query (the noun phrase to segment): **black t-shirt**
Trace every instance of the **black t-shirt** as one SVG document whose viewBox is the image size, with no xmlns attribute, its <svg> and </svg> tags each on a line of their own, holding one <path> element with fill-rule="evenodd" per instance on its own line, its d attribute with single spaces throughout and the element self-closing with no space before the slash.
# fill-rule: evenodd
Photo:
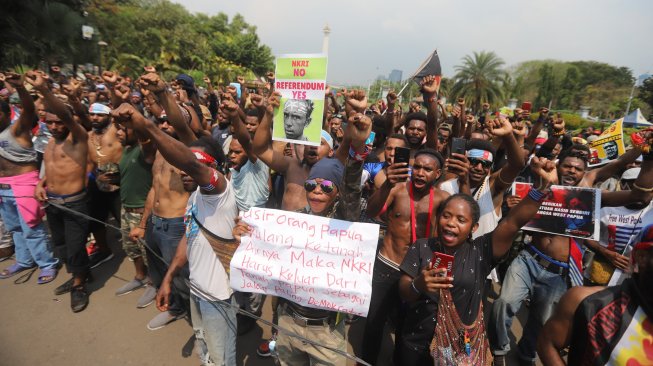
<svg viewBox="0 0 653 366">
<path fill-rule="evenodd" d="M 455 307 L 463 323 L 470 324 L 476 319 L 481 301 L 485 280 L 495 264 L 492 253 L 492 233 L 488 233 L 471 242 L 467 241 L 459 247 L 454 257 L 453 272 L 454 282 L 451 291 Z M 438 295 L 422 294 L 416 302 L 409 304 L 405 317 L 401 334 L 402 341 L 409 347 L 415 350 L 422 350 L 427 349 L 433 336 L 436 323 L 436 315 L 439 297 Z M 417 277 L 423 269 L 430 265 L 433 252 L 443 252 L 442 246 L 435 237 L 430 239 L 419 239 L 409 249 L 400 267 L 401 271 L 413 278 Z"/>
</svg>

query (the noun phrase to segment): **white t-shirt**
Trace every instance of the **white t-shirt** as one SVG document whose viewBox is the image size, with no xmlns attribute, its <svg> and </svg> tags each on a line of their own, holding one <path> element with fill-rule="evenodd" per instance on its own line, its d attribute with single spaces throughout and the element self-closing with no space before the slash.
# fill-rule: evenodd
<svg viewBox="0 0 653 366">
<path fill-rule="evenodd" d="M 227 300 L 233 292 L 229 284 L 229 279 L 225 269 L 203 233 L 191 215 L 192 212 L 204 228 L 220 237 L 227 239 L 233 239 L 232 232 L 238 212 L 232 184 L 227 181 L 227 186 L 224 192 L 218 195 L 202 194 L 199 187 L 196 191 L 192 193 L 188 201 L 185 218 L 186 228 L 186 234 L 188 242 L 187 255 L 190 272 L 190 282 L 203 291 L 221 300 Z M 191 293 L 207 301 L 211 300 L 191 288 Z"/>
<path fill-rule="evenodd" d="M 501 213 L 497 214 L 495 209 L 489 182 L 489 176 L 487 176 L 482 185 L 476 192 L 473 192 L 473 196 L 479 205 L 480 211 L 479 227 L 473 235 L 471 239 L 475 239 L 494 230 L 497 226 L 502 217 Z M 440 189 L 447 192 L 452 195 L 459 193 L 458 179 L 452 179 L 441 183 Z"/>
<path fill-rule="evenodd" d="M 602 246 L 621 254 L 631 238 L 637 236 L 643 227 L 653 222 L 653 201 L 643 209 L 630 209 L 623 206 L 617 207 L 603 207 L 600 212 L 601 216 L 600 223 L 600 238 L 599 242 Z"/>
<path fill-rule="evenodd" d="M 256 163 L 252 163 L 249 159 L 238 171 L 230 167 L 231 177 L 231 181 L 234 187 L 236 200 L 239 210 L 243 211 L 247 211 L 252 207 L 263 207 L 268 200 L 269 192 L 269 168 L 261 159 L 257 159 Z"/>
</svg>

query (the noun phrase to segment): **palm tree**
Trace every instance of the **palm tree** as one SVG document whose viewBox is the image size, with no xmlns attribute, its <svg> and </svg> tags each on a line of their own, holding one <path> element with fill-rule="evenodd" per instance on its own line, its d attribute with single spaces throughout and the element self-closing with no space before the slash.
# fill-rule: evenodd
<svg viewBox="0 0 653 366">
<path fill-rule="evenodd" d="M 473 107 L 474 111 L 478 111 L 483 103 L 497 104 L 501 102 L 503 98 L 502 82 L 505 72 L 502 68 L 505 62 L 493 52 L 482 51 L 481 53 L 474 52 L 473 57 L 467 55 L 462 59 L 463 63 L 455 67 L 456 73 L 452 90 L 452 97 L 457 98 L 465 98 L 466 104 Z"/>
</svg>

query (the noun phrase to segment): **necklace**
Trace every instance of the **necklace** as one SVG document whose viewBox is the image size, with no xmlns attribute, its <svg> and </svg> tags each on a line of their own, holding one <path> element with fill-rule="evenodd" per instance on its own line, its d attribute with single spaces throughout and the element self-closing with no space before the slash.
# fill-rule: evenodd
<svg viewBox="0 0 653 366">
<path fill-rule="evenodd" d="M 487 180 L 488 179 L 484 179 L 481 185 L 473 192 L 474 200 L 478 202 L 479 199 L 481 194 L 483 191 L 484 186 Z"/>
<path fill-rule="evenodd" d="M 416 235 L 416 218 L 414 197 L 412 184 L 409 184 L 410 210 L 411 208 L 411 225 L 412 241 L 413 243 L 417 240 Z M 434 188 L 430 186 L 429 199 L 429 206 L 427 220 L 427 225 L 425 235 L 426 239 L 430 236 L 431 232 L 431 221 L 433 205 L 434 197 Z"/>
</svg>

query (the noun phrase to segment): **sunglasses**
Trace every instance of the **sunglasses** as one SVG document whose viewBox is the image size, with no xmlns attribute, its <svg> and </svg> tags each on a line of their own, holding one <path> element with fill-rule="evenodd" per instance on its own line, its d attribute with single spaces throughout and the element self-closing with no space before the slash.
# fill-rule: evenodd
<svg viewBox="0 0 653 366">
<path fill-rule="evenodd" d="M 323 180 L 323 181 L 319 183 L 314 179 L 310 179 L 312 180 L 306 180 L 304 184 L 304 187 L 307 192 L 311 192 L 314 191 L 317 187 L 319 185 L 321 189 L 325 194 L 329 194 L 333 192 L 335 188 L 335 184 L 331 181 L 327 180 Z"/>
<path fill-rule="evenodd" d="M 469 156 L 468 161 L 469 161 L 471 166 L 476 166 L 480 163 L 481 164 L 483 168 L 489 168 L 492 166 L 493 162 L 488 160 L 481 159 L 470 157 Z"/>
</svg>

